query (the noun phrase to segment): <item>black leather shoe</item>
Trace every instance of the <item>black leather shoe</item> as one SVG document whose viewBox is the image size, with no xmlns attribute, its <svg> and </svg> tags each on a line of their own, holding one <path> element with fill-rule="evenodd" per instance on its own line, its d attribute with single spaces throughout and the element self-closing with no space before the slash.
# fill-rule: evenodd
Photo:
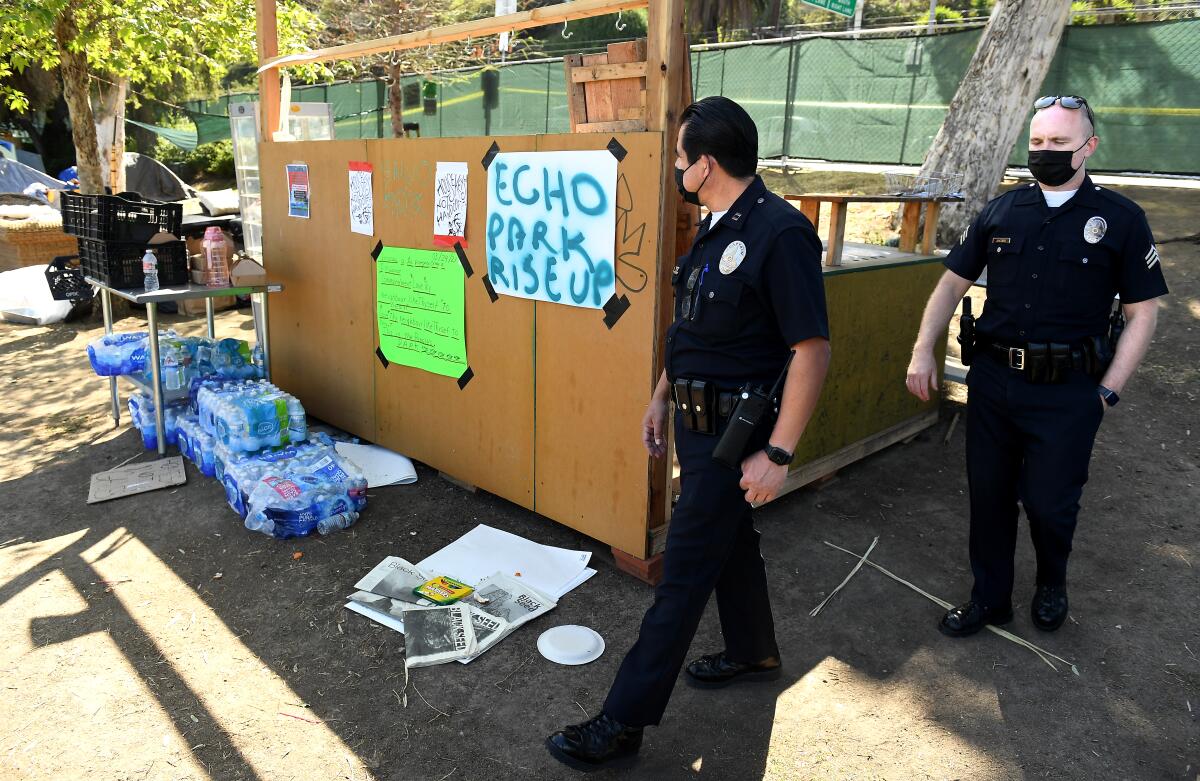
<svg viewBox="0 0 1200 781">
<path fill-rule="evenodd" d="M 940 621 L 938 627 L 939 631 L 945 635 L 953 637 L 967 637 L 980 631 L 987 625 L 1002 625 L 1011 621 L 1013 617 L 1011 606 L 1001 609 L 988 608 L 974 601 L 970 601 L 946 612 Z"/>
<path fill-rule="evenodd" d="M 770 657 L 758 663 L 744 663 L 731 660 L 722 652 L 702 656 L 689 664 L 686 669 L 688 684 L 696 688 L 720 688 L 736 682 L 758 682 L 777 680 L 781 674 L 781 663 L 777 657 Z"/>
<path fill-rule="evenodd" d="M 569 726 L 547 738 L 546 745 L 552 756 L 573 769 L 588 772 L 602 769 L 627 767 L 633 764 L 642 741 L 643 729 L 624 725 L 602 712 L 599 716 L 580 724 Z"/>
<path fill-rule="evenodd" d="M 1067 594 L 1065 585 L 1059 586 L 1052 586 L 1038 585 L 1030 605 L 1031 618 L 1037 628 L 1044 631 L 1053 631 L 1058 629 L 1067 618 L 1069 606 Z"/>
</svg>

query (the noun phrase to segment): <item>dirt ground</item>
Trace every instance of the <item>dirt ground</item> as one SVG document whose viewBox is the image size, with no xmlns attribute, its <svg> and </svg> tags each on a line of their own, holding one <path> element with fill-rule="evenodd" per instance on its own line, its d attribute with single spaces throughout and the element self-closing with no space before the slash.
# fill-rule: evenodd
<svg viewBox="0 0 1200 781">
<path fill-rule="evenodd" d="M 137 433 L 107 418 L 107 385 L 88 369 L 83 346 L 102 331 L 97 319 L 42 328 L 0 324 L 0 509 L 0 777 L 18 779 L 567 779 L 574 775 L 550 759 L 541 745 L 546 733 L 595 713 L 652 597 L 649 588 L 616 571 L 606 547 L 490 495 L 467 493 L 422 467 L 416 486 L 374 489 L 364 517 L 352 530 L 324 539 L 277 541 L 243 530 L 216 483 L 188 467 L 188 485 L 95 506 L 84 504 L 90 474 L 144 453 Z M 1078 666 L 1054 671 L 1027 650 L 988 633 L 956 642 L 935 631 L 940 607 L 867 567 L 814 619 L 807 614 L 848 572 L 855 561 L 822 541 L 862 552 L 879 535 L 872 559 L 944 600 L 959 601 L 969 592 L 963 424 L 950 429 L 960 403 L 947 398 L 939 426 L 844 470 L 824 486 L 795 493 L 759 511 L 786 674 L 779 683 L 713 693 L 678 687 L 662 726 L 649 730 L 635 779 L 1200 779 L 1200 535 L 1196 523 L 1200 494 L 1200 340 L 1200 190 L 1140 190 L 1129 193 L 1148 207 L 1172 294 L 1162 302 L 1159 333 L 1144 366 L 1100 429 L 1070 572 L 1072 619 L 1056 634 L 1032 628 L 1027 609 L 1034 572 L 1031 545 L 1021 536 L 1013 631 Z M 473 664 L 417 669 L 405 688 L 402 637 L 341 608 L 355 581 L 387 554 L 419 560 L 482 521 L 548 544 L 590 549 L 598 575 L 562 600 L 557 610 L 515 634 Z M 593 626 L 607 641 L 606 655 L 586 667 L 559 667 L 538 656 L 535 641 L 543 629 L 572 622 Z M 711 608 L 692 647 L 696 655 L 723 646 Z M 245 310 L 220 314 L 219 335 L 252 334 Z M 203 319 L 169 318 L 179 330 L 199 334 Z M 131 316 L 119 328 L 145 327 Z"/>
</svg>

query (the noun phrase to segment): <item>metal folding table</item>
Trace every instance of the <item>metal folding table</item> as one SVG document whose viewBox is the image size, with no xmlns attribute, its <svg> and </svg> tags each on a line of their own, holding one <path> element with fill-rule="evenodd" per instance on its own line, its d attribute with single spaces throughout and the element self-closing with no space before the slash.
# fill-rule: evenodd
<svg viewBox="0 0 1200 781">
<path fill-rule="evenodd" d="M 267 294 L 283 291 L 282 284 L 268 282 L 258 285 L 215 288 L 193 284 L 164 288 L 151 292 L 140 289 L 114 289 L 91 277 L 85 277 L 86 282 L 99 288 L 106 334 L 112 334 L 112 313 L 111 296 L 115 295 L 128 301 L 146 306 L 150 349 L 151 389 L 154 401 L 158 455 L 166 455 L 163 394 L 159 353 L 158 324 L 158 305 L 167 302 L 176 302 L 189 299 L 204 299 L 206 306 L 207 331 L 209 338 L 215 338 L 215 327 L 213 299 L 217 297 L 245 295 L 258 296 L 259 305 L 253 307 L 256 335 L 263 352 L 266 376 L 270 379 L 270 357 Z M 109 378 L 114 425 L 120 425 L 120 407 L 116 376 Z"/>
</svg>

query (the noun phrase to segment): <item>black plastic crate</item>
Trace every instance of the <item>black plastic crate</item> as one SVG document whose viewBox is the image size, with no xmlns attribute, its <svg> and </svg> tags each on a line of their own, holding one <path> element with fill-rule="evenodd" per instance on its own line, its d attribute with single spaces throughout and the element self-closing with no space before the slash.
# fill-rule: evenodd
<svg viewBox="0 0 1200 781">
<path fill-rule="evenodd" d="M 117 195 L 86 195 L 63 193 L 61 207 L 64 232 L 81 238 L 114 242 L 145 242 L 161 231 L 180 236 L 182 222 L 182 204 L 162 203 L 143 199 L 136 193 L 128 192 Z"/>
<path fill-rule="evenodd" d="M 143 243 L 124 243 L 99 241 L 80 238 L 78 242 L 81 260 L 85 275 L 116 289 L 138 289 L 143 287 L 144 281 L 142 258 L 147 249 L 153 249 L 158 259 L 157 266 L 160 288 L 188 284 L 189 278 L 186 245 L 183 241 L 165 242 L 148 247 Z"/>
<path fill-rule="evenodd" d="M 46 278 L 54 300 L 80 302 L 90 301 L 93 297 L 92 286 L 84 281 L 84 276 L 78 256 L 61 256 L 53 259 L 46 269 Z"/>
</svg>

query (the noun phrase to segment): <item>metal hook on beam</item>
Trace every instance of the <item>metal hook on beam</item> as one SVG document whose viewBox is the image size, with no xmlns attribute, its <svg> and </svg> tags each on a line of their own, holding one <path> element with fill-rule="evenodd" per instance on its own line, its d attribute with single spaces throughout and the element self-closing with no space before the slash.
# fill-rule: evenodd
<svg viewBox="0 0 1200 781">
<path fill-rule="evenodd" d="M 628 23 L 623 23 L 622 18 L 623 14 L 623 10 L 618 12 L 618 17 L 616 21 L 616 27 L 617 31 L 624 31 L 628 27 Z"/>
<path fill-rule="evenodd" d="M 568 39 L 574 35 L 574 32 L 568 32 L 567 28 L 568 26 L 568 22 L 564 20 L 561 35 L 563 39 Z"/>
</svg>

